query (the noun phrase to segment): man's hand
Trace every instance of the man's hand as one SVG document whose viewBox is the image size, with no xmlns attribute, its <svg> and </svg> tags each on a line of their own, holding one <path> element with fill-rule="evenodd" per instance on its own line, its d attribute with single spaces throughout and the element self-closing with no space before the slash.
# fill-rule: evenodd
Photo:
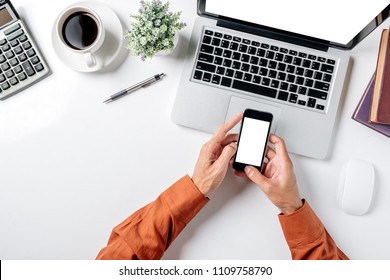
<svg viewBox="0 0 390 280">
<path fill-rule="evenodd" d="M 239 113 L 219 129 L 208 142 L 203 145 L 198 158 L 192 178 L 194 183 L 202 193 L 206 196 L 220 185 L 226 174 L 229 164 L 237 149 L 237 134 L 228 134 L 229 131 L 237 124 L 241 121 L 243 114 Z"/>
<path fill-rule="evenodd" d="M 269 141 L 274 145 L 274 149 L 268 147 L 266 155 L 269 161 L 265 166 L 264 175 L 259 172 L 256 168 L 249 166 L 245 167 L 245 173 L 247 177 L 259 186 L 275 206 L 277 206 L 283 214 L 289 214 L 295 211 L 302 206 L 302 201 L 299 192 L 293 167 L 293 165 L 289 156 L 283 139 L 271 134 Z M 236 174 L 241 176 L 244 174 Z"/>
</svg>

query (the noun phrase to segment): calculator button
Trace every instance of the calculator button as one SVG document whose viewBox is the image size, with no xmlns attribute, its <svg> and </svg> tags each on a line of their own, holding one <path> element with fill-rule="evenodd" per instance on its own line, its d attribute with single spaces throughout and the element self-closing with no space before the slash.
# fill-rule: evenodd
<svg viewBox="0 0 390 280">
<path fill-rule="evenodd" d="M 14 72 L 11 70 L 10 70 L 5 73 L 5 74 L 7 78 L 10 78 L 14 76 Z"/>
<path fill-rule="evenodd" d="M 4 34 L 8 36 L 9 35 L 17 30 L 21 29 L 21 25 L 19 24 L 20 23 L 16 24 L 8 28 L 4 31 Z"/>
<path fill-rule="evenodd" d="M 23 71 L 23 68 L 19 65 L 17 66 L 13 69 L 16 74 L 18 74 Z"/>
<path fill-rule="evenodd" d="M 1 41 L 0 39 L 0 46 L 2 46 L 6 44 L 7 42 L 7 40 L 6 39 L 2 39 Z"/>
<path fill-rule="evenodd" d="M 11 46 L 14 48 L 19 45 L 19 41 L 17 40 L 15 40 L 11 42 Z"/>
<path fill-rule="evenodd" d="M 22 35 L 21 37 L 20 35 L 19 41 L 23 43 L 24 42 L 28 40 L 27 36 L 26 35 Z"/>
<path fill-rule="evenodd" d="M 23 48 L 26 50 L 30 49 L 32 47 L 30 43 L 31 42 L 26 41 L 28 42 L 23 43 Z"/>
<path fill-rule="evenodd" d="M 16 58 L 14 58 L 11 60 L 10 61 L 9 63 L 12 65 L 10 66 L 15 66 L 19 64 L 19 62 Z"/>
<path fill-rule="evenodd" d="M 25 33 L 24 32 L 23 30 L 19 30 L 6 38 L 10 41 L 12 41 L 21 36 Z"/>
<path fill-rule="evenodd" d="M 0 64 L 5 62 L 6 60 L 5 56 L 4 55 L 0 55 Z"/>
<path fill-rule="evenodd" d="M 18 55 L 22 53 L 23 51 L 22 47 L 18 46 L 19 47 L 14 48 L 14 51 L 16 55 Z"/>
<path fill-rule="evenodd" d="M 1 65 L 1 69 L 4 71 L 6 71 L 10 69 L 11 68 L 9 64 L 6 62 L 5 63 Z"/>
<path fill-rule="evenodd" d="M 14 57 L 15 55 L 13 51 L 12 50 L 10 51 L 5 54 L 8 59 L 10 59 Z"/>
<path fill-rule="evenodd" d="M 4 82 L 6 79 L 6 77 L 2 74 L 0 74 L 0 83 Z"/>
<path fill-rule="evenodd" d="M 19 83 L 18 79 L 14 77 L 15 78 L 10 79 L 9 81 L 11 84 L 13 86 Z"/>
<path fill-rule="evenodd" d="M 21 54 L 18 58 L 20 62 L 25 62 L 23 61 L 27 60 L 27 56 L 25 54 Z"/>
<path fill-rule="evenodd" d="M 35 66 L 35 70 L 38 72 L 42 71 L 44 68 L 42 64 L 40 63 Z"/>
<path fill-rule="evenodd" d="M 1 88 L 4 90 L 6 90 L 10 88 L 10 86 L 8 82 L 5 82 L 1 84 Z"/>
<path fill-rule="evenodd" d="M 5 52 L 9 51 L 11 48 L 9 44 L 6 44 L 2 46 L 2 51 Z"/>
<path fill-rule="evenodd" d="M 29 61 L 27 61 L 22 64 L 22 65 L 25 71 L 28 76 L 31 76 L 35 74 L 35 72 L 31 65 Z"/>
<path fill-rule="evenodd" d="M 30 60 L 33 65 L 34 63 L 34 65 L 40 62 L 39 58 L 36 56 L 34 57 Z"/>
<path fill-rule="evenodd" d="M 20 73 L 22 74 L 17 75 L 18 79 L 21 81 L 25 80 L 26 78 L 27 80 L 27 77 L 25 73 Z"/>
<path fill-rule="evenodd" d="M 30 57 L 34 56 L 35 54 L 36 56 L 36 53 L 34 49 L 31 49 L 27 51 L 27 55 Z"/>
</svg>

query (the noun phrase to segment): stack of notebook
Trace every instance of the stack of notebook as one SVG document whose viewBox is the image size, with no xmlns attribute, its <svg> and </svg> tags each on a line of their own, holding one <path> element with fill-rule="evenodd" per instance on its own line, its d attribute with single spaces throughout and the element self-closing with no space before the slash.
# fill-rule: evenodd
<svg viewBox="0 0 390 280">
<path fill-rule="evenodd" d="M 382 31 L 381 41 L 378 55 L 376 71 L 369 83 L 352 117 L 355 120 L 389 137 L 390 137 L 390 29 L 386 29 Z"/>
</svg>

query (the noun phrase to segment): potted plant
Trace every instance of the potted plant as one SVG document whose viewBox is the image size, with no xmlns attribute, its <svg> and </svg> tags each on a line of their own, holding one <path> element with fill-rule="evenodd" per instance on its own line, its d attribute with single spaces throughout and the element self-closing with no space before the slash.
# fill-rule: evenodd
<svg viewBox="0 0 390 280">
<path fill-rule="evenodd" d="M 135 20 L 130 25 L 131 27 L 127 34 L 127 44 L 126 48 L 132 51 L 135 55 L 139 56 L 143 61 L 147 58 L 151 58 L 160 52 L 167 52 L 172 51 L 175 45 L 175 39 L 177 42 L 178 31 L 186 26 L 185 23 L 180 21 L 181 11 L 173 13 L 174 12 L 169 11 L 169 1 L 164 4 L 159 0 L 144 1 L 142 0 L 140 4 L 139 14 L 129 16 Z"/>
</svg>

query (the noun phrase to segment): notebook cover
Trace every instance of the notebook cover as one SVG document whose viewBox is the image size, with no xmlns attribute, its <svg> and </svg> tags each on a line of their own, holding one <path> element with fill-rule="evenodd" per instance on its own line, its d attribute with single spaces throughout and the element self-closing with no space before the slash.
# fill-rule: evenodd
<svg viewBox="0 0 390 280">
<path fill-rule="evenodd" d="M 374 74 L 367 87 L 352 116 L 352 120 L 353 119 L 362 124 L 388 137 L 390 137 L 390 125 L 387 125 L 375 123 L 370 122 L 369 119 L 371 107 L 371 104 L 374 90 L 375 78 L 375 74 Z"/>
<path fill-rule="evenodd" d="M 383 30 L 382 35 L 380 47 L 378 55 L 375 84 L 374 89 L 373 98 L 371 107 L 370 120 L 372 122 L 386 124 L 390 125 L 390 33 L 388 29 L 387 30 Z"/>
</svg>

